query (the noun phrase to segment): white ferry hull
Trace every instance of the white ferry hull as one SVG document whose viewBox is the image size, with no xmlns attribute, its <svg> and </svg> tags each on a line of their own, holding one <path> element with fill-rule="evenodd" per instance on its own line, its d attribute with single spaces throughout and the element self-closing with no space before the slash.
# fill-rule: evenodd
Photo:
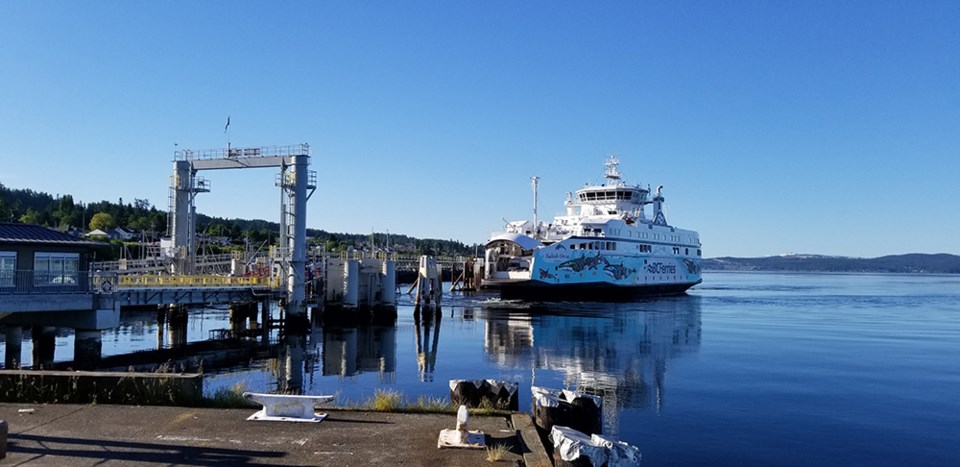
<svg viewBox="0 0 960 467">
<path fill-rule="evenodd" d="M 507 300 L 518 300 L 547 302 L 564 301 L 626 301 L 640 298 L 679 295 L 700 282 L 639 285 L 617 285 L 603 282 L 574 284 L 555 284 L 535 280 L 523 281 L 501 282 L 499 288 L 501 298 Z"/>
<path fill-rule="evenodd" d="M 691 287 L 701 282 L 699 261 L 691 258 L 676 258 L 641 255 L 616 255 L 585 251 L 570 251 L 560 245 L 554 245 L 536 252 L 531 266 L 529 279 L 498 281 L 501 298 L 546 301 L 618 301 L 649 296 L 661 296 L 682 294 Z"/>
</svg>

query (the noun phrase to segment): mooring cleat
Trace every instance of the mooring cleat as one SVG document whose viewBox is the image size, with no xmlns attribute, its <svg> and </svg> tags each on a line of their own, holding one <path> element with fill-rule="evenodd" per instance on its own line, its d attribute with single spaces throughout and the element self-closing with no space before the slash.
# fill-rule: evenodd
<svg viewBox="0 0 960 467">
<path fill-rule="evenodd" d="M 244 392 L 243 397 L 263 405 L 263 409 L 250 416 L 246 420 L 270 421 L 319 422 L 328 416 L 324 413 L 316 413 L 313 408 L 316 404 L 329 402 L 333 400 L 335 396 L 325 395 L 318 396 L 304 395 L 292 395 L 257 393 Z"/>
</svg>

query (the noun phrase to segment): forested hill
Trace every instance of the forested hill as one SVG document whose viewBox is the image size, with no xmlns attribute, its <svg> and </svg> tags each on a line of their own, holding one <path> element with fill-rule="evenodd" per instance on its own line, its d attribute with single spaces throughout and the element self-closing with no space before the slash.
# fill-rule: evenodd
<svg viewBox="0 0 960 467">
<path fill-rule="evenodd" d="M 0 222 L 16 222 L 40 225 L 63 231 L 78 229 L 82 231 L 119 227 L 129 231 L 144 232 L 143 238 L 154 241 L 165 233 L 167 224 L 167 212 L 154 206 L 146 199 L 134 199 L 134 203 L 127 203 L 121 198 L 116 202 L 104 201 L 85 203 L 77 201 L 70 195 L 52 195 L 27 189 L 15 189 L 6 187 L 0 182 Z M 308 227 L 307 234 L 314 245 L 324 245 L 329 252 L 339 252 L 351 247 L 360 250 L 384 247 L 389 244 L 391 250 L 403 253 L 447 255 L 473 255 L 478 245 L 466 245 L 456 240 L 422 239 L 400 234 L 368 233 L 333 233 Z M 275 241 L 279 231 L 279 223 L 256 219 L 224 219 L 198 214 L 196 220 L 197 230 L 206 236 L 223 238 L 236 245 L 241 245 L 247 240 L 256 243 Z"/>
<path fill-rule="evenodd" d="M 960 256 L 949 254 L 904 254 L 870 258 L 859 258 L 813 255 L 790 255 L 753 258 L 744 258 L 724 257 L 704 259 L 702 265 L 704 270 L 742 271 L 787 271 L 810 272 L 859 272 L 906 273 L 960 274 Z"/>
</svg>

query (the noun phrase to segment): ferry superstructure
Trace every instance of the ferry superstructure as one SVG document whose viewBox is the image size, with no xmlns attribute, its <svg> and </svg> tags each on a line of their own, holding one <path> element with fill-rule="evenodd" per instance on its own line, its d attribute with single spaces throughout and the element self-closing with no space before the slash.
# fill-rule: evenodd
<svg viewBox="0 0 960 467">
<path fill-rule="evenodd" d="M 619 171 L 619 160 L 613 155 L 605 163 L 605 184 L 587 186 L 567 195 L 565 215 L 556 216 L 552 222 L 537 222 L 535 208 L 533 221 L 527 220 L 508 222 L 504 232 L 493 235 L 485 245 L 484 287 L 499 288 L 501 298 L 546 301 L 577 300 L 599 301 L 628 299 L 637 297 L 680 294 L 701 281 L 702 246 L 697 232 L 669 225 L 663 211 L 662 185 L 655 190 L 625 183 Z M 646 205 L 652 205 L 652 216 L 648 217 L 645 212 Z"/>
</svg>

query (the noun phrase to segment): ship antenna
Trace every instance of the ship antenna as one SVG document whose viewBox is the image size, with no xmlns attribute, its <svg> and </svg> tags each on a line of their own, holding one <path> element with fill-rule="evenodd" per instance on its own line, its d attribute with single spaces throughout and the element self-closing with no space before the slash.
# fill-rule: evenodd
<svg viewBox="0 0 960 467">
<path fill-rule="evenodd" d="M 618 158 L 614 154 L 610 154 L 608 159 L 605 163 L 606 171 L 603 176 L 608 179 L 612 185 L 619 185 L 621 182 L 621 175 L 618 170 L 620 162 Z"/>
<path fill-rule="evenodd" d="M 534 223 L 534 231 L 538 233 L 539 228 L 538 223 L 537 213 L 538 195 L 538 188 L 539 176 L 532 176 L 531 178 L 534 195 L 533 221 Z"/>
</svg>

